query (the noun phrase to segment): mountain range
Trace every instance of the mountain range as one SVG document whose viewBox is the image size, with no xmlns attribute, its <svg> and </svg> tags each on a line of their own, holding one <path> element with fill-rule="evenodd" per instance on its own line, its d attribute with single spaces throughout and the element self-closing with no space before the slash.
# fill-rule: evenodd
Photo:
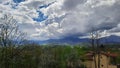
<svg viewBox="0 0 120 68">
<path fill-rule="evenodd" d="M 90 43 L 91 41 L 91 39 L 89 38 L 85 38 L 71 37 L 65 37 L 67 38 L 57 39 L 51 39 L 43 41 L 35 40 L 34 41 L 35 43 L 40 44 L 68 44 L 73 45 L 83 43 Z M 111 35 L 111 36 L 104 37 L 99 39 L 99 42 L 102 44 L 120 44 L 120 36 Z"/>
</svg>

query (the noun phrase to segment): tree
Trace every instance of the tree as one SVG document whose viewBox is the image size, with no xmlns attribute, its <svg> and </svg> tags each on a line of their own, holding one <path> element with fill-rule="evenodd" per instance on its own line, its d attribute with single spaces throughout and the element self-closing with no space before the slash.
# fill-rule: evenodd
<svg viewBox="0 0 120 68">
<path fill-rule="evenodd" d="M 21 32 L 19 29 L 18 23 L 17 22 L 13 17 L 13 16 L 5 14 L 1 19 L 0 17 L 0 44 L 2 47 L 6 47 L 12 45 L 10 44 L 15 45 L 21 44 L 21 43 L 25 38 L 25 33 Z"/>
<path fill-rule="evenodd" d="M 94 56 L 94 60 L 95 68 L 98 68 L 96 67 L 100 68 L 100 51 L 101 53 L 100 48 L 100 42 L 99 44 L 100 38 L 100 32 L 98 31 L 92 31 L 91 36 L 92 43 L 91 41 L 92 46 L 92 50 L 94 53 L 93 58 Z M 98 60 L 97 62 L 96 59 L 96 54 L 98 54 Z M 98 62 L 98 65 L 97 63 Z"/>
<path fill-rule="evenodd" d="M 14 59 L 13 56 L 13 51 L 14 47 L 15 47 L 23 42 L 25 38 L 25 33 L 21 32 L 18 28 L 19 28 L 18 25 L 17 21 L 13 18 L 13 16 L 6 14 L 4 15 L 2 15 L 4 16 L 0 18 L 0 47 L 2 50 L 1 51 L 1 55 L 0 59 L 1 59 L 0 67 L 5 68 L 9 68 L 10 64 L 10 60 Z"/>
</svg>

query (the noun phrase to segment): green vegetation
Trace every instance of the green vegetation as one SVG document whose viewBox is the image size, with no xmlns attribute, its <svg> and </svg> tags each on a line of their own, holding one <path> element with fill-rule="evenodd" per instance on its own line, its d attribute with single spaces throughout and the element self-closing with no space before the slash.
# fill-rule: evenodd
<svg viewBox="0 0 120 68">
<path fill-rule="evenodd" d="M 82 62 L 81 64 L 83 56 L 89 49 L 87 47 L 75 46 L 68 46 L 52 45 L 48 46 L 50 45 L 45 45 L 41 46 L 37 45 L 23 45 L 22 47 L 22 45 L 18 47 L 10 47 L 2 48 L 1 46 L 0 51 L 0 68 L 81 68 L 82 64 Z"/>
<path fill-rule="evenodd" d="M 23 45 L 16 47 L 7 47 L 5 48 L 1 47 L 0 50 L 0 68 L 83 68 L 82 62 L 84 61 L 84 56 L 86 53 L 87 52 L 91 50 L 91 48 L 89 47 L 82 46 L 78 45 L 74 46 L 66 45 L 40 45 L 42 46 L 35 44 L 31 44 L 27 45 Z M 112 50 L 108 50 L 112 52 L 118 53 L 119 57 L 118 55 L 116 62 L 117 60 L 117 63 L 120 63 L 120 50 L 116 49 L 118 50 L 110 49 Z"/>
</svg>

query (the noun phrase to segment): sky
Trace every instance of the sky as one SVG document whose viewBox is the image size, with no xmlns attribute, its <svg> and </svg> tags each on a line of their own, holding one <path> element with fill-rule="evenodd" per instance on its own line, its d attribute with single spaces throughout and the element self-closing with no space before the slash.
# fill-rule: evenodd
<svg viewBox="0 0 120 68">
<path fill-rule="evenodd" d="M 120 36 L 120 0 L 0 0 L 0 15 L 9 14 L 11 15 L 17 20 L 20 27 L 20 30 L 27 33 L 28 39 L 35 40 L 42 40 L 55 39 L 59 39 L 67 37 L 77 37 L 81 38 L 84 37 L 88 37 L 89 35 L 93 30 L 101 32 L 100 33 L 102 37 L 106 36 L 115 35 Z"/>
</svg>

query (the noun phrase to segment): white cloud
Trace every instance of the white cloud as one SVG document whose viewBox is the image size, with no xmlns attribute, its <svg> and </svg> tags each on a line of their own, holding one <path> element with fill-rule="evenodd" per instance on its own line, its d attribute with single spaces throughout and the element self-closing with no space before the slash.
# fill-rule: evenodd
<svg viewBox="0 0 120 68">
<path fill-rule="evenodd" d="M 79 35 L 90 32 L 94 27 L 94 30 L 103 30 L 103 34 L 104 36 L 104 31 L 108 32 L 109 36 L 110 35 L 114 33 L 119 33 L 115 35 L 118 35 L 120 32 L 120 19 L 119 21 L 120 16 L 119 11 L 120 13 L 120 1 L 118 0 L 27 0 L 23 2 L 21 2 L 17 7 L 16 5 L 16 9 L 13 9 L 11 5 L 16 4 L 11 1 L 7 0 L 4 1 L 0 0 L 0 8 L 0 14 L 5 13 L 9 13 L 13 15 L 19 22 L 20 24 L 21 30 L 28 33 L 28 34 L 31 39 L 35 39 L 44 40 L 54 38 L 61 38 L 66 36 L 75 35 Z M 37 10 L 40 11 L 46 15 L 44 16 L 48 16 L 49 17 L 45 20 L 41 22 L 37 22 L 32 19 L 33 18 L 37 18 L 38 16 Z M 45 8 L 39 8 L 39 7 L 49 3 L 53 3 L 52 4 Z M 4 5 L 5 1 L 8 1 L 12 4 L 6 5 Z"/>
<path fill-rule="evenodd" d="M 7 2 L 11 2 L 11 0 L 0 0 L 0 3 L 3 4 Z"/>
<path fill-rule="evenodd" d="M 28 0 L 19 4 L 22 5 L 26 6 L 30 9 L 37 9 L 41 6 L 46 5 L 44 4 L 48 4 L 55 1 L 56 0 L 46 0 L 48 1 L 42 0 Z"/>
<path fill-rule="evenodd" d="M 47 30 L 48 34 L 49 33 L 53 33 L 55 37 L 56 35 L 60 37 L 60 38 L 65 36 L 72 35 L 80 34 L 88 32 L 90 32 L 92 29 L 93 28 L 96 30 L 103 30 L 103 34 L 104 32 L 104 30 L 109 31 L 112 29 L 118 30 L 117 29 L 119 28 L 115 28 L 118 26 L 120 20 L 118 19 L 120 15 L 118 14 L 120 10 L 119 9 L 120 5 L 119 3 L 120 1 L 116 0 L 90 0 L 78 2 L 79 1 L 81 0 L 75 0 L 74 3 L 72 2 L 74 1 L 68 0 L 62 0 L 64 1 L 59 1 L 55 3 L 47 8 L 42 9 L 45 14 L 49 16 L 48 20 L 45 21 L 45 24 L 49 24 L 44 27 L 48 27 L 46 28 L 51 29 L 51 27 L 49 27 L 49 25 L 54 23 L 55 22 L 59 23 L 60 27 L 59 27 L 55 30 L 54 30 L 51 32 L 51 30 Z M 64 15 L 62 20 L 57 21 L 55 20 L 61 18 L 62 15 Z M 62 33 L 57 33 L 57 30 L 58 32 L 60 28 L 61 32 Z M 71 7 L 67 5 L 71 5 L 71 3 L 72 5 L 73 3 L 72 7 Z M 109 32 L 108 31 L 109 35 L 113 33 Z M 42 29 L 44 28 L 39 28 Z M 103 35 L 105 36 L 104 33 Z"/>
</svg>

